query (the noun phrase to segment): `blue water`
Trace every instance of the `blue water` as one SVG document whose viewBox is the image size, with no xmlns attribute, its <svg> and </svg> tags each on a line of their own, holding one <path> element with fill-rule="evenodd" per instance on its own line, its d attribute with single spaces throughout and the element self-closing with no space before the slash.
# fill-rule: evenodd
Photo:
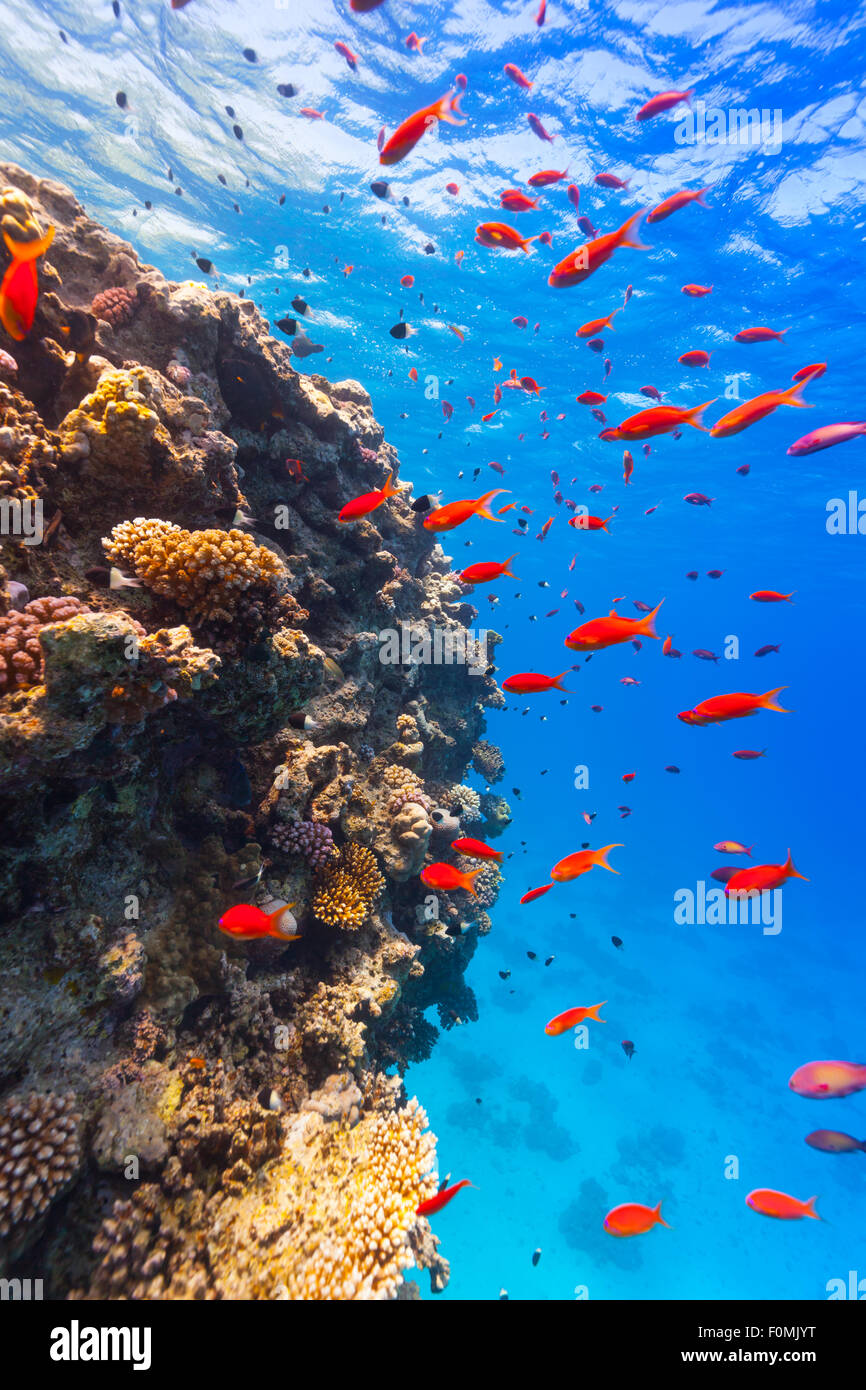
<svg viewBox="0 0 866 1390">
<path fill-rule="evenodd" d="M 119 21 L 102 0 L 0 3 L 1 157 L 70 184 L 84 205 L 172 279 L 200 278 L 192 257 L 211 257 L 224 289 L 247 290 L 273 322 L 300 292 L 314 309 L 308 333 L 326 349 L 298 367 L 362 381 L 415 489 L 469 497 L 500 484 L 533 510 L 525 538 L 480 519 L 443 539 L 457 566 L 519 552 L 495 610 L 478 590 L 479 623 L 503 632 L 498 674 L 560 671 L 577 659 L 562 646 L 580 599 L 588 617 L 666 599 L 658 623 L 684 656 L 665 660 L 658 642 L 603 651 L 564 682 L 574 692 L 512 699 L 488 724 L 505 754 L 513 825 L 501 840 L 508 882 L 468 974 L 481 1019 L 450 1031 L 408 1078 L 439 1138 L 440 1171 L 475 1181 L 433 1222 L 453 1271 L 445 1299 L 545 1298 L 826 1298 L 828 1280 L 866 1275 L 865 1157 L 818 1154 L 802 1141 L 817 1126 L 866 1136 L 866 1096 L 815 1104 L 788 1092 L 789 1073 L 814 1057 L 863 1061 L 862 821 L 863 537 L 827 534 L 827 501 L 865 487 L 862 439 L 797 460 L 785 448 L 809 429 L 865 415 L 862 280 L 866 164 L 861 60 L 866 11 L 841 4 L 549 3 L 545 27 L 535 26 L 536 2 L 386 3 L 366 17 L 318 0 L 291 0 L 290 9 L 199 0 L 174 13 L 165 0 L 124 3 Z M 795 370 L 817 361 L 829 367 L 805 392 L 813 410 L 783 409 L 731 439 L 691 431 L 635 445 L 632 486 L 622 485 L 622 443 L 603 443 L 579 391 L 607 391 L 610 424 L 650 404 L 637 388 L 651 382 L 679 407 L 718 397 L 709 424 L 737 402 L 723 399 L 736 373 L 742 398 L 788 385 Z M 582 287 L 548 288 L 549 268 L 583 240 L 562 183 L 542 192 L 538 213 L 500 213 L 497 195 L 542 168 L 566 169 L 581 191 L 581 209 L 603 233 L 680 189 L 710 185 L 707 210 L 694 205 L 642 233 L 650 251 L 621 250 Z M 783 927 L 677 925 L 673 897 L 727 861 L 712 849 L 723 838 L 754 844 L 755 863 L 793 860 L 810 881 L 785 888 Z M 676 142 L 683 108 L 639 126 L 633 114 L 655 92 L 692 87 L 708 108 L 763 108 L 776 123 L 764 146 Z M 394 169 L 379 168 L 375 137 L 447 91 L 458 71 L 468 76 L 464 127 L 441 126 Z M 697 729 L 675 715 L 715 693 L 782 686 L 791 713 Z M 619 877 L 598 870 L 523 907 L 517 899 L 582 842 L 624 844 L 611 855 Z M 766 1221 L 745 1207 L 746 1192 L 766 1186 L 818 1200 L 824 1223 Z M 601 1229 L 609 1206 L 661 1200 L 670 1229 L 618 1242 Z M 553 234 L 553 245 L 511 255 L 477 247 L 473 228 L 486 219 Z M 604 999 L 606 1025 L 590 1024 L 587 1050 L 543 1032 L 552 1014 Z M 614 521 L 609 535 L 574 532 L 552 498 L 551 469 L 567 496 Z M 490 424 L 495 357 L 543 386 L 541 399 L 510 391 Z M 597 356 L 575 334 L 576 327 L 621 305 L 629 283 L 635 293 Z M 784 341 L 742 346 L 731 335 L 753 324 L 788 330 Z M 677 356 L 697 346 L 712 352 L 709 370 L 679 367 Z M 749 602 L 762 587 L 795 592 L 793 605 Z M 455 411 L 449 423 L 423 386 L 431 376 Z M 733 636 L 740 659 L 701 662 L 694 648 L 722 653 Z M 416 332 L 404 345 L 388 336 L 402 309 Z M 623 193 L 592 185 L 602 169 L 630 181 Z M 513 61 L 536 83 L 525 93 L 502 74 Z M 557 140 L 542 145 L 525 121 L 534 110 Z M 360 56 L 356 73 L 331 46 L 338 39 Z M 378 202 L 368 184 L 384 176 L 395 201 Z M 687 281 L 714 286 L 703 300 L 679 293 Z M 404 47 L 410 29 L 428 38 L 421 56 Z M 754 763 L 731 758 L 742 747 L 768 750 Z M 710 508 L 683 503 L 694 490 L 715 498 Z M 589 768 L 589 789 L 574 788 L 575 766 Z M 534 538 L 549 515 L 557 519 L 543 543 Z"/>
</svg>

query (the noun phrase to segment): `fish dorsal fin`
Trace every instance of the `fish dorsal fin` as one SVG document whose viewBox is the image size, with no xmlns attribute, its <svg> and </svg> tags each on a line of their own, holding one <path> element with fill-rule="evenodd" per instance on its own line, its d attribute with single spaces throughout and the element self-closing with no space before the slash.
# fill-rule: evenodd
<svg viewBox="0 0 866 1390">
<path fill-rule="evenodd" d="M 610 608 L 608 616 L 611 617 L 617 617 L 619 616 L 614 608 Z"/>
</svg>

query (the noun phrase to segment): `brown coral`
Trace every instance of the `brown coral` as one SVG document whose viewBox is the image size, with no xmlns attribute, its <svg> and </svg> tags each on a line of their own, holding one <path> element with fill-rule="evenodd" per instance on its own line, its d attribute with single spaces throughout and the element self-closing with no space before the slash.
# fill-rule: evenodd
<svg viewBox="0 0 866 1390">
<path fill-rule="evenodd" d="M 80 600 L 69 597 L 45 597 L 29 601 L 21 612 L 13 610 L 0 617 L 0 694 L 38 684 L 43 673 L 43 653 L 39 638 L 40 629 L 48 623 L 59 622 L 90 611 Z"/>
<path fill-rule="evenodd" d="M 9 1097 L 0 1108 L 0 1237 L 4 1238 L 40 1217 L 69 1184 L 79 1168 L 81 1157 L 79 1138 L 80 1116 L 74 1112 L 74 1097 L 48 1093 Z"/>
<path fill-rule="evenodd" d="M 230 622 L 236 614 L 243 594 L 254 586 L 272 586 L 283 566 L 273 553 L 240 530 L 224 531 L 213 529 L 192 532 L 156 519 L 137 518 L 113 528 L 111 538 L 103 541 L 106 554 L 113 563 L 131 565 L 137 577 L 149 588 L 187 610 L 192 620 Z"/>
<path fill-rule="evenodd" d="M 351 842 L 342 848 L 338 856 L 318 872 L 314 881 L 313 912 L 320 921 L 329 925 L 352 929 L 360 927 L 366 919 L 372 904 L 384 889 L 385 881 L 378 868 L 375 856 L 368 848 Z"/>
<path fill-rule="evenodd" d="M 118 286 L 106 289 L 95 296 L 90 307 L 92 313 L 98 318 L 109 323 L 115 328 L 119 327 L 131 321 L 139 307 L 139 286 L 126 287 Z"/>
</svg>

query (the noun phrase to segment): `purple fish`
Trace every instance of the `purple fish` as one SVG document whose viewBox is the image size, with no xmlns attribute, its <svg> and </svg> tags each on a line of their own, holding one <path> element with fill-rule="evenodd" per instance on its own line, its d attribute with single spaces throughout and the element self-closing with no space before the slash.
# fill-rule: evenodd
<svg viewBox="0 0 866 1390">
<path fill-rule="evenodd" d="M 552 143 L 555 138 L 548 133 L 539 119 L 534 113 L 528 113 L 527 118 L 529 124 L 534 133 L 542 140 Z"/>
<path fill-rule="evenodd" d="M 701 505 L 710 506 L 715 499 L 709 497 L 703 493 L 695 492 L 685 495 L 683 500 L 689 504 L 697 506 Z"/>
<path fill-rule="evenodd" d="M 754 654 L 755 657 L 762 657 L 772 652 L 779 653 L 780 651 L 780 644 L 776 645 L 769 644 L 763 646 L 756 650 Z"/>
<path fill-rule="evenodd" d="M 793 456 L 803 456 L 843 443 L 866 434 L 866 422 L 850 422 L 825 426 L 817 429 L 800 438 L 787 449 L 787 454 Z"/>
<path fill-rule="evenodd" d="M 578 226 L 585 235 L 594 239 L 598 234 L 597 229 L 589 218 L 581 215 L 578 219 Z"/>
<path fill-rule="evenodd" d="M 719 882 L 726 884 L 729 880 L 738 870 L 735 866 L 724 866 L 712 871 L 711 878 Z"/>
<path fill-rule="evenodd" d="M 653 385 L 648 385 L 639 388 L 640 393 L 660 403 L 662 395 Z"/>
<path fill-rule="evenodd" d="M 700 659 L 716 662 L 720 659 L 717 655 L 706 649 L 695 649 L 692 654 L 696 657 Z"/>
</svg>

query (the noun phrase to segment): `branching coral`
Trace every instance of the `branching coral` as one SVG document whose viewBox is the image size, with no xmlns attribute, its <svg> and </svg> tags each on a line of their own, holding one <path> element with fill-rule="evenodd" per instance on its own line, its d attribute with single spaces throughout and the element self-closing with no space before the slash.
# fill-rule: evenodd
<svg viewBox="0 0 866 1390">
<path fill-rule="evenodd" d="M 283 568 L 276 556 L 265 547 L 260 546 L 247 534 L 239 530 L 223 531 L 211 529 L 191 532 L 160 520 L 138 518 L 113 528 L 111 538 L 103 541 L 106 556 L 114 563 L 131 566 L 139 579 L 154 592 L 169 598 L 188 611 L 193 621 L 232 621 L 244 592 L 257 585 L 272 585 Z"/>
<path fill-rule="evenodd" d="M 48 1093 L 9 1097 L 0 1108 L 0 1237 L 4 1238 L 40 1217 L 75 1177 L 81 1162 L 79 1135 L 80 1116 L 74 1111 L 74 1097 Z"/>
<path fill-rule="evenodd" d="M 316 876 L 312 906 L 315 915 L 322 923 L 354 930 L 363 924 L 373 903 L 383 890 L 385 881 L 378 869 L 375 855 L 363 845 L 349 843 Z"/>
<path fill-rule="evenodd" d="M 460 808 L 460 819 L 465 822 L 473 822 L 482 819 L 481 800 L 479 793 L 466 785 L 460 784 L 453 787 L 451 794 L 452 805 Z"/>
<path fill-rule="evenodd" d="M 333 835 L 329 827 L 321 823 L 306 821 L 292 823 L 277 823 L 271 828 L 270 839 L 273 847 L 283 853 L 301 855 L 312 868 L 319 869 L 334 855 Z"/>
<path fill-rule="evenodd" d="M 491 784 L 501 780 L 505 772 L 505 763 L 500 749 L 495 745 L 487 740 L 480 740 L 473 745 L 472 754 L 472 766 Z"/>
</svg>

